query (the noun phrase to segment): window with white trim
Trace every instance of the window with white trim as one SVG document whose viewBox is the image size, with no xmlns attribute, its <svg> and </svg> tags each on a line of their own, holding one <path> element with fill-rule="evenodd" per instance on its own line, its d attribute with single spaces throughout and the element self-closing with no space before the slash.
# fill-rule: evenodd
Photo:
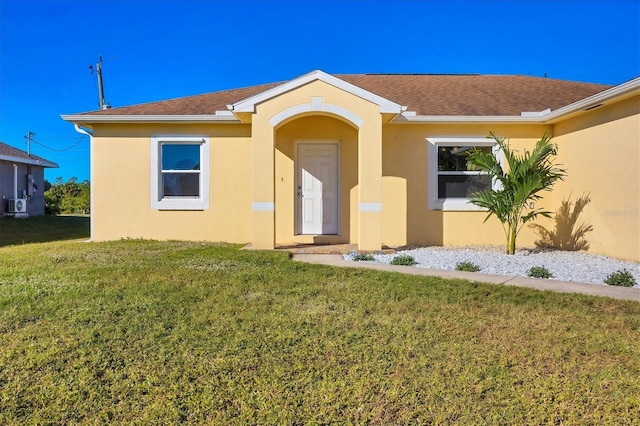
<svg viewBox="0 0 640 426">
<path fill-rule="evenodd" d="M 151 208 L 159 210 L 203 210 L 209 208 L 209 138 L 205 136 L 153 136 L 151 140 Z"/>
<path fill-rule="evenodd" d="M 483 172 L 476 170 L 468 170 L 467 163 L 467 155 L 474 148 L 487 152 L 498 153 L 499 146 L 493 140 L 482 137 L 430 137 L 426 139 L 429 144 L 428 154 L 429 158 L 428 181 L 428 208 L 432 210 L 479 210 L 480 208 L 468 202 L 471 194 L 482 189 L 495 188 L 495 183 Z"/>
</svg>

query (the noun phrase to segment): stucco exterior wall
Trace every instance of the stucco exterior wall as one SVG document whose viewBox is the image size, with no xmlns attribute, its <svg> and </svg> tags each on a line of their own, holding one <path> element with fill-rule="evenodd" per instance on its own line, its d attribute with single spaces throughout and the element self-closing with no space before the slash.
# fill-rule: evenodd
<svg viewBox="0 0 640 426">
<path fill-rule="evenodd" d="M 577 117 L 559 123 L 553 126 L 554 139 L 559 145 L 559 160 L 568 171 L 567 179 L 557 186 L 555 205 L 559 206 L 563 199 L 574 201 L 583 194 L 588 194 L 591 201 L 580 216 L 578 222 L 592 225 L 594 230 L 585 236 L 590 246 L 589 251 L 629 260 L 640 261 L 640 147 L 640 97 L 636 96 L 614 104 L 607 105 L 588 111 Z M 552 221 L 547 221 L 548 227 L 552 229 L 554 225 Z"/>
<path fill-rule="evenodd" d="M 133 125 L 95 125 L 92 147 L 92 176 L 93 206 L 92 211 L 93 239 L 97 241 L 130 238 L 197 240 L 222 241 L 242 243 L 251 241 L 251 165 L 247 160 L 251 154 L 250 126 L 242 125 Z M 202 211 L 159 211 L 150 209 L 151 170 L 150 165 L 150 141 L 152 135 L 185 135 L 206 133 L 210 138 L 210 209 Z"/>
<path fill-rule="evenodd" d="M 550 133 L 550 127 L 541 125 L 448 125 L 394 124 L 384 127 L 383 144 L 383 208 L 382 212 L 383 244 L 390 246 L 419 245 L 443 245 L 456 246 L 480 244 L 505 244 L 505 238 L 502 226 L 494 217 L 483 223 L 487 213 L 480 211 L 463 211 L 429 210 L 428 205 L 428 182 L 432 175 L 428 169 L 428 137 L 447 136 L 486 137 L 490 131 L 508 138 L 512 149 L 521 150 L 526 149 L 530 150 L 545 132 Z M 524 228 L 518 238 L 518 245 L 533 245 L 536 236 L 530 229 Z M 552 208 L 552 194 L 548 194 L 536 207 Z"/>
</svg>

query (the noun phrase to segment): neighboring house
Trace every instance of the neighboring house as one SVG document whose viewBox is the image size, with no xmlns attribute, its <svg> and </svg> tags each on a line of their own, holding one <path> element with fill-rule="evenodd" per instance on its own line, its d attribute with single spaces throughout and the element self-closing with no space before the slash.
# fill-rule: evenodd
<svg viewBox="0 0 640 426">
<path fill-rule="evenodd" d="M 466 197 L 475 187 L 493 184 L 482 177 L 470 180 L 462 154 L 471 147 L 496 148 L 486 136 L 492 131 L 507 138 L 515 149 L 530 149 L 545 133 L 553 135 L 560 151 L 557 159 L 568 171 L 568 177 L 535 206 L 554 211 L 564 199 L 589 193 L 592 201 L 579 218 L 594 227 L 587 237 L 591 252 L 640 261 L 639 235 L 640 77 L 615 87 L 526 76 L 478 75 L 335 75 L 315 71 L 289 81 L 106 110 L 61 116 L 82 132 L 91 131 L 92 238 L 97 241 L 127 237 L 244 242 L 261 249 L 297 244 L 354 243 L 360 250 L 375 251 L 384 246 L 504 244 L 502 225 L 493 218 L 484 223 L 486 213 L 467 203 Z M 518 245 L 532 245 L 539 236 L 528 227 L 519 236 Z M 553 222 L 545 220 L 537 222 L 553 229 Z"/>
<path fill-rule="evenodd" d="M 44 168 L 58 168 L 57 164 L 0 142 L 0 215 L 9 215 L 23 216 L 32 215 L 43 215 L 45 211 L 44 190 Z"/>
</svg>

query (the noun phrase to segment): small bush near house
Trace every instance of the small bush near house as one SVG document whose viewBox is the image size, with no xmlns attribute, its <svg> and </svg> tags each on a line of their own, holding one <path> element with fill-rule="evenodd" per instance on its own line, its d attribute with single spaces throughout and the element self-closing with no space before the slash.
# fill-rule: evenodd
<svg viewBox="0 0 640 426">
<path fill-rule="evenodd" d="M 539 278 L 552 278 L 553 276 L 554 275 L 543 266 L 534 266 L 527 271 L 527 275 L 530 277 Z"/>
<path fill-rule="evenodd" d="M 471 262 L 463 261 L 465 262 L 458 262 L 455 267 L 455 270 L 459 271 L 476 272 L 480 271 L 481 269 L 479 266 Z"/>
<path fill-rule="evenodd" d="M 412 266 L 416 264 L 415 258 L 413 256 L 407 255 L 398 255 L 392 259 L 391 264 L 393 265 Z"/>
<path fill-rule="evenodd" d="M 606 284 L 614 286 L 633 287 L 636 283 L 635 279 L 630 272 L 625 269 L 614 272 L 607 276 L 604 281 Z"/>
<path fill-rule="evenodd" d="M 358 253 L 360 254 L 356 254 L 353 258 L 354 261 L 372 261 L 374 260 L 374 256 L 370 254 L 366 253 Z"/>
</svg>

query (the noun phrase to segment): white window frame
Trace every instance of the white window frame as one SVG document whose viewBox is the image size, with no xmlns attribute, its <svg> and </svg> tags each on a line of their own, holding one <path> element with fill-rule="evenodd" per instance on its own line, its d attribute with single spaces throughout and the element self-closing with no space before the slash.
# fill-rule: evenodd
<svg viewBox="0 0 640 426">
<path fill-rule="evenodd" d="M 151 189 L 151 208 L 155 210 L 204 210 L 209 208 L 209 180 L 210 172 L 209 161 L 210 143 L 209 136 L 205 135 L 155 135 L 151 137 L 150 147 L 151 169 L 150 183 Z M 163 144 L 200 144 L 200 171 L 199 176 L 200 194 L 198 197 L 188 196 L 180 196 L 164 197 L 162 193 L 162 160 L 161 156 Z"/>
<path fill-rule="evenodd" d="M 503 163 L 503 157 L 498 145 L 494 140 L 483 137 L 473 137 L 465 136 L 457 137 L 447 136 L 443 137 L 437 136 L 427 137 L 428 146 L 428 210 L 458 211 L 476 211 L 484 209 L 469 202 L 469 198 L 438 198 L 438 148 L 442 146 L 461 146 L 484 147 L 488 146 L 492 148 L 492 152 L 497 155 L 502 165 Z M 492 184 L 493 189 L 499 189 L 499 183 L 494 180 Z M 476 175 L 481 172 L 468 171 L 462 173 L 470 175 Z"/>
</svg>

